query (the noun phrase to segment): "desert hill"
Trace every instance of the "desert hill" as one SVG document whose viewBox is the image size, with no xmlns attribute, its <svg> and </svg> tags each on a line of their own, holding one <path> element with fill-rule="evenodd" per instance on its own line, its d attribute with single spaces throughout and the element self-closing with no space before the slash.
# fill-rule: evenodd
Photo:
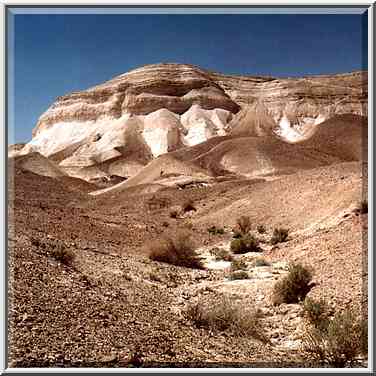
<svg viewBox="0 0 376 376">
<path fill-rule="evenodd" d="M 16 168 L 32 172 L 38 175 L 47 176 L 58 178 L 58 177 L 67 176 L 67 174 L 57 166 L 54 162 L 43 156 L 37 152 L 33 152 L 25 155 L 16 155 L 8 159 L 9 164 L 12 168 Z"/>
<path fill-rule="evenodd" d="M 94 181 L 114 175 L 126 178 L 134 176 L 153 159 L 168 152 L 199 144 L 218 136 L 268 136 L 276 134 L 288 142 L 301 140 L 308 136 L 315 126 L 339 114 L 367 115 L 367 84 L 365 71 L 338 75 L 280 79 L 269 77 L 226 76 L 193 66 L 181 64 L 156 64 L 135 69 L 89 89 L 60 97 L 40 118 L 33 132 L 33 139 L 16 153 L 24 154 L 35 151 L 57 162 L 68 175 Z"/>
<path fill-rule="evenodd" d="M 211 182 L 212 178 L 231 175 L 239 178 L 275 178 L 279 176 L 327 165 L 350 161 L 361 161 L 367 153 L 367 136 L 367 123 L 365 118 L 355 115 L 338 115 L 323 123 L 312 127 L 310 131 L 310 136 L 303 137 L 300 141 L 288 142 L 274 133 L 256 135 L 254 123 L 240 122 L 239 126 L 245 124 L 249 125 L 251 137 L 246 134 L 232 136 L 216 137 L 197 145 L 180 149 L 154 159 L 131 178 L 105 190 L 106 192 L 119 191 L 140 184 L 154 183 L 170 185 L 172 180 L 165 178 L 173 173 L 176 177 L 175 181 L 177 185 L 184 179 L 193 183 L 199 181 Z M 257 112 L 253 112 L 252 118 L 257 119 L 262 124 L 267 124 L 267 120 L 263 122 L 264 117 L 257 118 Z M 101 194 L 105 191 L 99 191 L 94 194 Z"/>
</svg>

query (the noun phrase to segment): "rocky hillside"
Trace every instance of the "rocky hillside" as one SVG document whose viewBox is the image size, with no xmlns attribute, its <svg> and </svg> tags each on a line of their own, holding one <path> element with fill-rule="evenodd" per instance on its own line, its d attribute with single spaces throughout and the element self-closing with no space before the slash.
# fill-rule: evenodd
<svg viewBox="0 0 376 376">
<path fill-rule="evenodd" d="M 126 178 L 133 176 L 152 160 L 162 154 L 204 142 L 215 136 L 235 135 L 262 136 L 271 132 L 288 142 L 298 142 L 306 138 L 317 125 L 336 115 L 349 113 L 367 116 L 367 75 L 363 71 L 339 75 L 281 79 L 269 77 L 229 76 L 207 71 L 191 65 L 175 64 L 158 64 L 142 67 L 121 75 L 97 86 L 57 98 L 56 102 L 42 115 L 33 131 L 33 139 L 19 153 L 23 154 L 36 151 L 54 161 L 69 175 L 90 180 L 117 175 Z"/>
</svg>

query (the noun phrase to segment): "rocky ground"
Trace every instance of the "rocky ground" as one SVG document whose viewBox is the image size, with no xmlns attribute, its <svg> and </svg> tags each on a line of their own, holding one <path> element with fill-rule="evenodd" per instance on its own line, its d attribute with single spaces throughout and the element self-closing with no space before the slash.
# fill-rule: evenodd
<svg viewBox="0 0 376 376">
<path fill-rule="evenodd" d="M 364 244 L 367 228 L 367 214 L 361 214 L 354 209 L 359 202 L 358 190 L 348 190 L 346 180 L 351 186 L 358 184 L 354 165 L 337 168 L 347 178 L 341 179 L 324 169 L 314 172 L 310 187 L 312 191 L 331 176 L 331 189 L 349 203 L 347 209 L 332 206 L 330 221 L 325 208 L 320 224 L 295 221 L 302 202 L 283 204 L 273 213 L 265 217 L 265 208 L 256 205 L 253 212 L 246 207 L 232 211 L 232 203 L 250 201 L 263 193 L 265 202 L 273 199 L 276 191 L 264 182 L 241 180 L 218 182 L 209 186 L 195 186 L 182 189 L 172 187 L 153 193 L 128 195 L 124 193 L 104 198 L 88 195 L 89 185 L 74 179 L 43 177 L 16 167 L 9 172 L 9 362 L 11 367 L 219 367 L 309 367 L 316 364 L 300 350 L 305 324 L 300 303 L 273 306 L 270 297 L 275 282 L 284 276 L 289 262 L 298 261 L 313 268 L 315 285 L 309 296 L 325 298 L 334 312 L 350 306 L 364 307 L 368 301 L 362 281 L 367 279 L 365 261 L 367 252 Z M 200 300 L 208 301 L 219 296 L 228 296 L 245 308 L 258 309 L 264 339 L 196 327 L 186 314 L 188 307 Z M 251 215 L 255 234 L 256 218 L 262 218 L 268 232 L 260 236 L 262 251 L 238 256 L 245 260 L 249 279 L 231 280 L 230 262 L 216 260 L 210 251 L 216 247 L 228 250 L 235 221 L 239 214 Z M 205 270 L 190 269 L 148 260 L 147 242 L 169 233 L 175 233 L 180 229 L 189 229 L 206 264 Z M 274 225 L 283 221 L 291 226 L 292 231 L 288 242 L 272 246 L 268 242 Z M 56 261 L 53 254 L 60 246 L 74 253 L 74 261 L 69 265 Z M 190 198 L 196 209 L 172 218 L 171 211 Z M 288 197 L 288 190 L 294 184 L 289 176 L 284 186 L 283 179 L 278 182 L 281 197 Z M 299 197 L 307 195 L 305 211 L 316 210 L 303 183 Z M 212 235 L 207 229 L 214 224 L 223 227 L 224 234 Z M 256 266 L 255 259 L 262 256 L 270 265 Z M 364 359 L 355 366 L 366 366 Z M 304 182 L 299 174 L 295 181 Z M 330 200 L 319 204 L 333 205 Z"/>
</svg>

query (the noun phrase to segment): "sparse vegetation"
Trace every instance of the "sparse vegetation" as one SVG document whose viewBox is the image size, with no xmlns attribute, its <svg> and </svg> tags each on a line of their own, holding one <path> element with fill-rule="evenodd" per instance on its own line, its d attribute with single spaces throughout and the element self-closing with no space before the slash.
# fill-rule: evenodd
<svg viewBox="0 0 376 376">
<path fill-rule="evenodd" d="M 231 264 L 231 271 L 246 270 L 247 268 L 247 263 L 241 258 L 237 258 L 239 259 L 234 259 Z"/>
<path fill-rule="evenodd" d="M 259 318 L 260 318 L 260 314 L 257 309 L 250 307 L 246 308 L 236 303 L 228 297 L 222 296 L 215 299 L 202 299 L 197 302 L 189 304 L 186 313 L 188 318 L 199 328 L 204 328 L 216 331 L 229 331 L 238 336 L 251 336 L 265 342 L 266 341 Z"/>
<path fill-rule="evenodd" d="M 222 248 L 220 248 L 216 247 L 212 249 L 211 248 L 210 253 L 215 256 L 215 260 L 218 261 L 222 260 L 225 261 L 232 261 L 233 259 L 233 255 L 226 250 Z"/>
<path fill-rule="evenodd" d="M 185 201 L 182 206 L 182 211 L 185 213 L 191 211 L 195 211 L 197 210 L 194 205 L 194 203 L 192 199 L 189 199 Z"/>
<path fill-rule="evenodd" d="M 42 250 L 44 254 L 54 259 L 60 263 L 68 266 L 72 266 L 74 261 L 75 255 L 72 250 L 67 247 L 62 241 L 55 239 L 50 239 L 46 241 L 42 241 L 36 238 L 31 238 L 31 244 L 36 247 Z"/>
<path fill-rule="evenodd" d="M 74 253 L 63 245 L 59 243 L 58 243 L 54 245 L 50 251 L 50 255 L 57 261 L 65 265 L 70 266 L 72 265 L 74 258 Z"/>
<path fill-rule="evenodd" d="M 258 233 L 263 234 L 267 232 L 265 231 L 267 231 L 265 226 L 263 225 L 258 225 L 257 228 Z"/>
<path fill-rule="evenodd" d="M 234 239 L 232 240 L 230 246 L 232 252 L 236 254 L 241 254 L 249 252 L 260 252 L 261 250 L 258 239 L 252 235 L 248 234 L 241 237 L 242 238 Z"/>
<path fill-rule="evenodd" d="M 284 303 L 297 303 L 303 300 L 312 287 L 311 283 L 312 275 L 311 271 L 300 264 L 289 264 L 288 274 L 276 283 L 274 287 L 272 299 L 274 304 L 277 305 Z"/>
<path fill-rule="evenodd" d="M 281 228 L 275 228 L 273 232 L 273 233 L 272 237 L 270 241 L 272 245 L 274 245 L 278 243 L 285 242 L 287 241 L 289 233 L 289 229 Z"/>
<path fill-rule="evenodd" d="M 245 235 L 249 233 L 251 229 L 251 221 L 249 216 L 242 216 L 237 219 L 237 225 L 239 230 L 242 235 Z"/>
<path fill-rule="evenodd" d="M 256 257 L 255 263 L 254 261 L 256 267 L 266 266 L 270 266 L 270 264 L 266 259 L 262 257 L 258 257 L 257 259 Z"/>
<path fill-rule="evenodd" d="M 190 268 L 203 269 L 203 265 L 200 258 L 196 253 L 194 245 L 188 232 L 184 231 L 180 231 L 174 236 L 167 236 L 161 239 L 154 241 L 147 245 L 149 252 L 149 257 L 151 260 L 163 262 L 178 266 L 182 266 Z"/>
<path fill-rule="evenodd" d="M 338 367 L 344 367 L 347 362 L 351 361 L 364 350 L 363 344 L 365 335 L 362 323 L 360 318 L 356 316 L 352 310 L 347 310 L 342 313 L 337 313 L 332 320 L 327 319 L 327 325 L 323 325 L 319 327 L 314 326 L 308 329 L 304 335 L 303 340 L 303 351 L 322 363 L 326 363 Z"/>
<path fill-rule="evenodd" d="M 229 279 L 232 280 L 238 280 L 249 279 L 249 277 L 248 273 L 244 270 L 236 270 L 232 272 L 231 272 L 229 276 Z"/>
<path fill-rule="evenodd" d="M 223 235 L 225 231 L 224 230 L 223 228 L 217 227 L 214 225 L 210 227 L 206 230 L 210 233 L 208 234 L 217 235 Z"/>
<path fill-rule="evenodd" d="M 328 323 L 328 308 L 326 303 L 324 299 L 319 300 L 321 301 L 316 301 L 312 298 L 306 297 L 303 303 L 303 314 L 310 324 L 314 325 L 316 328 L 320 328 L 324 329 Z"/>
</svg>

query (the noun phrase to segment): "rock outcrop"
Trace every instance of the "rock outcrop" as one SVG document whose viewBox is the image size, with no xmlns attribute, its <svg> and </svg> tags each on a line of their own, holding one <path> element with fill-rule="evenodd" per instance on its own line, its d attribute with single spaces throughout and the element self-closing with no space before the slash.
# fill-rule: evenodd
<svg viewBox="0 0 376 376">
<path fill-rule="evenodd" d="M 265 136 L 272 132 L 288 142 L 302 141 L 315 126 L 336 115 L 348 113 L 367 116 L 367 73 L 363 72 L 336 75 L 278 79 L 269 77 L 228 76 L 204 70 L 194 66 L 181 64 L 155 64 L 136 69 L 97 86 L 57 98 L 56 102 L 42 115 L 33 131 L 33 139 L 19 153 L 38 152 L 56 162 L 67 174 L 88 180 L 113 175 L 128 177 L 135 175 L 149 162 L 160 155 L 188 146 L 196 145 L 216 136 Z"/>
</svg>

